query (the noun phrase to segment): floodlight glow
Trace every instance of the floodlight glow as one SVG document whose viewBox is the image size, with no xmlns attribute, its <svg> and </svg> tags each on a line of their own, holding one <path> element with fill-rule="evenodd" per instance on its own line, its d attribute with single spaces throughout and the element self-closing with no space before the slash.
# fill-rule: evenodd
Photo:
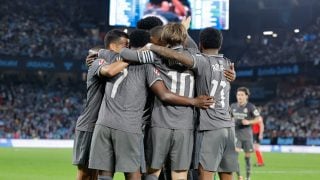
<svg viewBox="0 0 320 180">
<path fill-rule="evenodd" d="M 265 31 L 264 30 L 263 35 L 273 35 L 273 31 Z"/>
</svg>

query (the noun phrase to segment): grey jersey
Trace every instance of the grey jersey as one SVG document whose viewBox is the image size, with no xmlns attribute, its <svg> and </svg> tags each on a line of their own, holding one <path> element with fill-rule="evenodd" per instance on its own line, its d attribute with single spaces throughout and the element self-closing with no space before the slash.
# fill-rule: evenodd
<svg viewBox="0 0 320 180">
<path fill-rule="evenodd" d="M 161 58 L 157 55 L 150 51 L 135 51 L 128 49 L 123 49 L 121 53 L 120 53 L 123 58 L 133 61 L 144 63 L 153 63 L 157 68 L 160 72 L 162 78 L 166 86 L 170 91 L 179 95 L 194 98 L 194 77 L 193 72 L 189 70 L 184 66 L 177 62 L 169 59 Z M 193 108 L 184 106 L 175 106 L 169 105 L 163 102 L 156 97 L 154 103 L 152 114 L 151 123 L 153 127 L 159 127 L 171 129 L 193 129 L 194 120 L 193 115 Z M 172 49 L 174 49 L 180 52 L 186 52 L 182 46 L 178 46 Z"/>
<path fill-rule="evenodd" d="M 97 124 L 103 125 L 112 128 L 128 132 L 135 133 L 142 133 L 142 128 L 141 130 L 142 122 L 143 110 L 146 103 L 147 91 L 147 86 L 152 86 L 152 84 L 158 80 L 161 80 L 159 72 L 155 69 L 153 65 L 130 65 L 119 74 L 106 82 L 105 93 L 100 109 Z"/>
<path fill-rule="evenodd" d="M 251 125 L 243 125 L 242 122 L 243 119 L 250 120 L 252 120 L 259 116 L 260 116 L 260 114 L 258 110 L 253 104 L 248 102 L 246 105 L 242 106 L 238 105 L 238 103 L 235 103 L 231 104 L 231 113 L 232 117 L 235 121 L 236 127 L 235 126 L 237 138 L 241 140 L 248 140 L 252 139 L 252 132 Z"/>
<path fill-rule="evenodd" d="M 193 68 L 195 72 L 197 78 L 196 87 L 197 94 L 200 95 L 206 94 L 214 97 L 215 101 L 214 105 L 207 109 L 206 110 L 200 109 L 199 120 L 199 130 L 212 130 L 227 127 L 234 127 L 234 122 L 231 118 L 229 111 L 229 104 L 230 84 L 225 77 L 223 70 L 229 68 L 231 62 L 227 59 L 220 55 L 215 55 L 205 56 L 201 54 L 196 54 L 194 57 L 195 59 Z"/>
<path fill-rule="evenodd" d="M 193 107 L 187 106 L 175 106 L 169 105 L 163 102 L 156 97 L 152 113 L 151 123 L 153 127 L 159 127 L 171 129 L 194 129 Z M 162 78 L 167 88 L 172 92 L 182 96 L 193 98 L 194 96 L 194 76 L 193 72 L 189 70 L 176 61 L 171 60 L 162 58 L 162 61 L 155 61 L 155 65 L 159 70 Z M 181 45 L 173 49 L 181 52 L 185 52 Z"/>
<path fill-rule="evenodd" d="M 100 105 L 103 97 L 105 85 L 105 78 L 102 78 L 98 76 L 99 71 L 102 66 L 106 64 L 106 61 L 102 59 L 96 59 L 89 68 L 88 70 L 87 77 L 87 98 L 85 108 L 79 117 L 76 124 L 76 130 L 93 132 L 94 126 L 96 121 L 97 121 Z"/>
</svg>

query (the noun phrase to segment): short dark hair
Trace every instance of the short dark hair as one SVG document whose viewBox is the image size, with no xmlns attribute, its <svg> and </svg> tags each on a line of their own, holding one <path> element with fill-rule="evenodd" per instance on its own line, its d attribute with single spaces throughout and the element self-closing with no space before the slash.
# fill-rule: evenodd
<svg viewBox="0 0 320 180">
<path fill-rule="evenodd" d="M 163 23 L 158 17 L 154 16 L 148 16 L 148 17 L 141 19 L 137 22 L 137 27 L 138 29 L 149 30 L 157 26 L 162 26 L 163 24 Z"/>
<path fill-rule="evenodd" d="M 129 36 L 130 41 L 129 42 L 129 46 L 135 48 L 139 48 L 144 46 L 148 43 L 150 42 L 150 33 L 144 30 L 139 29 L 135 29 L 137 30 L 132 31 L 130 35 Z"/>
<path fill-rule="evenodd" d="M 244 87 L 239 87 L 237 90 L 238 93 L 239 91 L 243 92 L 248 96 L 250 96 L 250 92 L 248 88 Z"/>
<path fill-rule="evenodd" d="M 150 0 L 149 2 L 152 4 L 157 5 L 161 5 L 161 3 L 165 0 Z"/>
<path fill-rule="evenodd" d="M 117 42 L 121 37 L 127 38 L 128 40 L 129 36 L 126 33 L 121 30 L 117 29 L 114 29 L 108 32 L 107 33 L 104 38 L 104 43 L 106 48 L 108 49 L 111 43 Z"/>
<path fill-rule="evenodd" d="M 204 29 L 203 29 L 200 34 L 200 44 L 203 49 L 220 49 L 222 45 L 223 38 L 222 34 L 219 30 L 214 28 L 209 27 Z"/>
</svg>

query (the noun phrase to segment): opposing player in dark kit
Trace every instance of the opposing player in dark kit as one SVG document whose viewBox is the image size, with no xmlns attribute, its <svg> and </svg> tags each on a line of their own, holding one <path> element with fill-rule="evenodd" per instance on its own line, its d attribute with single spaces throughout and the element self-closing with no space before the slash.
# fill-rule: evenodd
<svg viewBox="0 0 320 180">
<path fill-rule="evenodd" d="M 248 99 L 250 95 L 250 92 L 248 88 L 244 87 L 239 87 L 237 90 L 236 99 L 237 97 L 237 103 L 233 103 L 231 106 L 231 114 L 236 124 L 235 131 L 236 129 L 236 134 L 237 142 L 236 146 L 237 148 L 237 152 L 241 151 L 242 148 L 245 153 L 246 173 L 246 180 L 250 180 L 251 171 L 251 167 L 250 156 L 254 149 L 253 148 L 253 138 L 251 126 L 252 124 L 259 123 L 261 120 L 260 114 L 258 110 L 252 103 L 248 102 Z M 240 180 L 242 178 L 240 174 L 240 167 L 238 172 L 237 173 Z"/>
</svg>

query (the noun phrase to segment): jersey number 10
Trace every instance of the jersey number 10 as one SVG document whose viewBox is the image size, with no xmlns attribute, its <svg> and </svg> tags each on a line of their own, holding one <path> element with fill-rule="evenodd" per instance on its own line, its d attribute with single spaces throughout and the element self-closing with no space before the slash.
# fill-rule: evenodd
<svg viewBox="0 0 320 180">
<path fill-rule="evenodd" d="M 180 73 L 180 78 L 179 83 L 180 81 L 179 94 L 181 96 L 187 96 L 187 97 L 191 98 L 193 97 L 194 81 L 194 76 L 190 73 L 193 73 L 190 71 L 185 72 L 187 73 Z M 178 72 L 174 71 L 169 71 L 168 76 L 171 76 L 171 81 L 172 79 L 171 86 L 171 92 L 176 93 L 177 93 L 178 76 Z M 185 94 L 186 80 L 187 76 L 189 76 L 190 80 L 189 88 L 189 92 L 188 96 Z"/>
</svg>

